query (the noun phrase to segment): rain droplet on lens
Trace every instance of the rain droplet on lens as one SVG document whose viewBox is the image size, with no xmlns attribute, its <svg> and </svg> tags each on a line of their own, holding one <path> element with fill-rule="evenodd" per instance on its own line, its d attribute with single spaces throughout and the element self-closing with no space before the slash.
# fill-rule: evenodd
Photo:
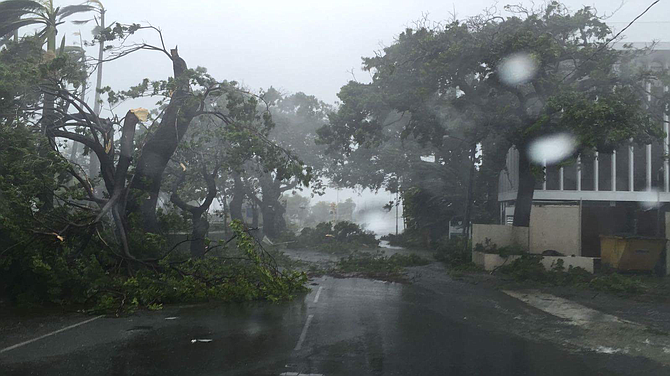
<svg viewBox="0 0 670 376">
<path fill-rule="evenodd" d="M 505 58 L 498 64 L 498 72 L 501 82 L 509 86 L 514 86 L 526 83 L 533 79 L 537 72 L 538 67 L 536 62 L 530 54 L 526 53 L 516 53 Z"/>
<path fill-rule="evenodd" d="M 639 204 L 641 208 L 645 211 L 655 209 L 659 207 L 660 203 L 659 191 L 657 189 L 653 189 L 650 191 L 639 192 L 641 196 Z"/>
<path fill-rule="evenodd" d="M 549 165 L 560 162 L 567 158 L 575 152 L 577 143 L 575 137 L 566 133 L 559 133 L 551 135 L 540 137 L 533 141 L 531 143 L 529 147 L 529 157 L 534 163 L 539 164 L 546 163 Z"/>
</svg>

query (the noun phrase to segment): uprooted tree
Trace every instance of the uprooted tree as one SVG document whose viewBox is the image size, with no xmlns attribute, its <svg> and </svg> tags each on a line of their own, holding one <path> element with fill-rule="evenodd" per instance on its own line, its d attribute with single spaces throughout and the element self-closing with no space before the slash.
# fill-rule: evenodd
<svg viewBox="0 0 670 376">
<path fill-rule="evenodd" d="M 0 168 L 0 270 L 0 292 L 19 302 L 94 302 L 101 309 L 159 305 L 171 301 L 219 299 L 284 299 L 301 287 L 305 276 L 280 270 L 266 252 L 260 252 L 244 226 L 234 222 L 236 249 L 243 254 L 224 263 L 215 258 L 191 259 L 166 248 L 156 211 L 156 204 L 166 170 L 190 126 L 207 120 L 218 133 L 212 137 L 225 136 L 221 146 L 227 157 L 184 159 L 183 166 L 203 173 L 207 194 L 195 209 L 175 195 L 175 200 L 191 213 L 194 232 L 203 229 L 197 215 L 207 210 L 216 189 L 212 182 L 219 172 L 250 158 L 264 159 L 270 167 L 302 164 L 266 137 L 271 120 L 269 112 L 260 110 L 254 95 L 231 83 L 214 80 L 203 68 L 189 69 L 176 50 L 166 51 L 158 28 L 117 24 L 100 32 L 96 37 L 125 42 L 130 35 L 141 30 L 155 30 L 161 39 L 160 46 L 143 44 L 111 46 L 109 60 L 121 58 L 140 50 L 159 51 L 171 60 L 175 77 L 159 81 L 148 81 L 120 93 L 105 87 L 110 103 L 149 95 L 162 97 L 157 110 L 133 109 L 121 117 L 102 118 L 80 95 L 83 78 L 90 67 L 81 65 L 81 59 L 62 48 L 55 55 L 43 52 L 40 38 L 25 37 L 0 51 L 0 130 L 2 141 Z M 85 145 L 84 154 L 94 154 L 100 162 L 100 176 L 86 176 L 86 168 L 66 159 L 61 152 L 74 142 Z M 53 192 L 52 205 L 46 207 L 42 192 Z M 45 106 L 50 108 L 53 100 L 53 114 L 42 116 Z M 94 188 L 99 180 L 104 187 L 100 195 Z M 225 243 L 207 249 L 222 248 Z M 200 249 L 194 256 L 203 256 Z"/>
</svg>

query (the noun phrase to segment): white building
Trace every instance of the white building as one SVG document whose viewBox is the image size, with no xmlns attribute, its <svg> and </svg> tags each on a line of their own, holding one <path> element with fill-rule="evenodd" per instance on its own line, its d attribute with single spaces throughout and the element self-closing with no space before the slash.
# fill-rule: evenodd
<svg viewBox="0 0 670 376">
<path fill-rule="evenodd" d="M 667 112 L 663 117 L 664 121 L 663 128 L 666 134 L 665 139 L 646 145 L 624 145 L 611 154 L 592 152 L 581 154 L 575 163 L 564 166 L 546 166 L 546 179 L 537 183 L 533 198 L 534 202 L 531 217 L 531 253 L 551 249 L 567 254 L 596 257 L 600 255 L 600 235 L 609 235 L 619 233 L 630 233 L 646 236 L 664 236 L 665 206 L 670 200 L 670 180 L 668 124 Z M 501 208 L 501 224 L 511 224 L 518 185 L 518 151 L 513 148 L 508 152 L 506 167 L 501 173 L 499 183 L 499 200 Z M 661 43 L 656 45 L 653 52 L 641 59 L 651 68 L 658 67 L 668 68 L 670 64 L 670 43 Z M 648 82 L 648 91 L 667 92 L 669 88 L 658 82 Z M 640 42 L 633 47 L 645 47 Z"/>
</svg>

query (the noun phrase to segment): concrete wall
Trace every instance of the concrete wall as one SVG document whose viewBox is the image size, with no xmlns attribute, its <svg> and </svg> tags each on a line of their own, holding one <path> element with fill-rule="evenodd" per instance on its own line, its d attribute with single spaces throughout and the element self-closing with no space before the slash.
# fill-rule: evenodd
<svg viewBox="0 0 670 376">
<path fill-rule="evenodd" d="M 474 252 L 473 250 L 472 255 L 472 261 L 473 263 L 482 267 L 485 269 L 486 260 L 485 259 L 486 254 L 482 252 Z"/>
<path fill-rule="evenodd" d="M 541 262 L 546 269 L 550 269 L 554 267 L 558 260 L 563 260 L 563 265 L 566 271 L 571 267 L 580 267 L 591 273 L 594 273 L 595 267 L 595 260 L 598 260 L 600 258 L 586 257 L 571 257 L 549 256 L 543 256 Z"/>
<path fill-rule="evenodd" d="M 546 250 L 554 250 L 566 255 L 581 256 L 580 210 L 578 205 L 534 205 L 531 211 L 530 228 L 504 225 L 487 225 L 477 224 L 473 225 L 473 245 L 480 244 L 486 244 L 486 238 L 499 247 L 517 245 L 534 253 L 540 254 Z"/>
<path fill-rule="evenodd" d="M 581 256 L 581 239 L 579 206 L 575 205 L 534 205 L 531 211 L 530 230 L 530 252 L 540 254 L 546 250 L 554 250 L 566 255 L 570 255 Z"/>
<path fill-rule="evenodd" d="M 516 255 L 512 255 L 504 258 L 496 254 L 489 254 L 481 252 L 473 252 L 472 257 L 473 263 L 481 267 L 486 271 L 490 271 L 500 267 L 501 266 L 510 264 L 520 256 Z"/>
<path fill-rule="evenodd" d="M 541 261 L 542 265 L 548 270 L 554 267 L 559 259 L 563 259 L 563 265 L 566 271 L 571 267 L 581 267 L 590 273 L 594 273 L 595 267 L 595 261 L 599 258 L 583 257 L 570 257 L 548 256 L 544 256 Z M 500 266 L 510 264 L 520 256 L 509 256 L 505 258 L 495 254 L 488 254 L 481 252 L 473 252 L 472 257 L 473 263 L 480 266 L 485 270 L 490 271 L 500 267 Z"/>
<path fill-rule="evenodd" d="M 529 232 L 527 227 L 518 227 L 502 225 L 497 225 L 473 224 L 472 244 L 475 245 L 480 244 L 485 245 L 488 239 L 490 243 L 495 244 L 499 247 L 510 246 L 519 246 L 527 250 L 529 243 Z"/>
</svg>

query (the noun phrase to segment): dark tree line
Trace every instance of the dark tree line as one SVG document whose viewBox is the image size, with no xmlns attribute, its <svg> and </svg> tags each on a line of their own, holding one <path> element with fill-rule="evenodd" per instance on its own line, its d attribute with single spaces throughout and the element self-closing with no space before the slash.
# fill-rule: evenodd
<svg viewBox="0 0 670 376">
<path fill-rule="evenodd" d="M 372 74 L 372 83 L 349 82 L 339 93 L 342 104 L 326 126 L 318 131 L 322 141 L 340 161 L 336 175 L 343 185 L 352 186 L 358 184 L 372 188 L 400 189 L 406 201 L 406 214 L 413 223 L 447 222 L 452 217 L 490 221 L 498 219 L 497 194 L 498 173 L 503 169 L 508 147 L 519 150 L 519 188 L 515 207 L 514 226 L 528 226 L 534 188 L 544 173 L 540 162 L 529 157 L 529 147 L 542 136 L 567 133 L 576 139 L 575 152 L 570 158 L 585 150 L 611 151 L 619 145 L 630 142 L 646 142 L 662 136 L 660 111 L 649 111 L 649 107 L 663 109 L 667 102 L 667 94 L 655 96 L 648 105 L 646 82 L 665 78 L 665 71 L 652 71 L 637 59 L 650 51 L 614 47 L 616 36 L 601 17 L 589 6 L 572 13 L 559 2 L 551 2 L 537 9 L 508 6 L 509 17 L 487 12 L 465 20 L 454 20 L 435 26 L 422 21 L 400 34 L 394 43 L 371 57 L 363 59 L 363 68 Z M 445 234 L 445 225 L 435 232 Z"/>
</svg>

